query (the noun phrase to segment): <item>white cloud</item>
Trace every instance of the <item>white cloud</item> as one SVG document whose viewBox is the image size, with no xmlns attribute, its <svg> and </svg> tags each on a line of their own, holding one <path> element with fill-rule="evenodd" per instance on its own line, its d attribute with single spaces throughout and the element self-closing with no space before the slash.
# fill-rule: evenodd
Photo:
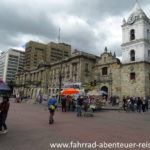
<svg viewBox="0 0 150 150">
<path fill-rule="evenodd" d="M 11 47 L 21 47 L 22 45 L 30 40 L 46 43 L 53 41 L 57 42 L 58 36 L 58 32 L 59 26 L 61 29 L 61 41 L 70 44 L 75 48 L 89 52 L 99 55 L 103 50 L 106 45 L 110 51 L 116 51 L 119 56 L 121 55 L 121 48 L 120 46 L 122 38 L 121 28 L 121 24 L 124 17 L 127 18 L 131 12 L 133 6 L 135 2 L 132 0 L 112 0 L 114 1 L 106 0 L 93 0 L 91 1 L 83 0 L 23 0 L 0 0 L 0 16 L 1 20 L 0 29 L 0 49 L 7 49 Z M 150 14 L 149 6 L 149 0 L 145 0 L 140 2 L 143 9 L 149 17 Z"/>
<path fill-rule="evenodd" d="M 98 37 L 98 42 L 97 40 L 96 44 L 99 49 L 99 52 L 102 52 L 103 51 L 105 46 L 107 46 L 109 50 L 114 51 L 115 51 L 115 50 L 111 48 L 118 46 L 116 45 L 120 46 L 122 38 L 121 26 L 122 18 L 123 17 L 110 17 L 112 16 L 108 17 L 107 18 L 96 23 L 94 30 L 97 37 Z"/>
</svg>

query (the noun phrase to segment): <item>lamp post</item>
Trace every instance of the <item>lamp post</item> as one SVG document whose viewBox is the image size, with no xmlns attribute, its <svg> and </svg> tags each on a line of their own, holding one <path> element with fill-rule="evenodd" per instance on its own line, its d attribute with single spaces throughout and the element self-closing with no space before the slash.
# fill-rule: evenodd
<svg viewBox="0 0 150 150">
<path fill-rule="evenodd" d="M 62 83 L 62 73 L 61 75 L 62 71 L 62 63 L 60 61 L 61 65 L 60 63 L 59 77 L 59 91 L 58 102 L 60 102 L 61 98 L 60 91 L 61 93 Z"/>
</svg>

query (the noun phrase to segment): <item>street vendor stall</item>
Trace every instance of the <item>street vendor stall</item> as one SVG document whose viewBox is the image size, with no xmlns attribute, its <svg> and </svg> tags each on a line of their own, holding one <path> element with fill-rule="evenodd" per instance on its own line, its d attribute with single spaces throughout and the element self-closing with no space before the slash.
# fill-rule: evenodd
<svg viewBox="0 0 150 150">
<path fill-rule="evenodd" d="M 87 95 L 96 96 L 100 96 L 100 93 L 96 90 L 91 90 L 93 91 L 89 91 L 87 94 Z"/>
<path fill-rule="evenodd" d="M 94 111 L 100 110 L 102 106 L 103 105 L 101 100 L 102 98 L 102 96 L 99 91 L 95 90 L 91 90 L 93 91 L 89 91 L 87 94 L 90 98 L 90 104 L 89 108 L 93 110 Z"/>
<path fill-rule="evenodd" d="M 66 99 L 65 109 L 66 107 L 68 111 L 74 111 L 75 107 L 76 109 L 76 104 L 78 103 L 76 103 L 74 98 L 72 97 L 74 96 L 70 96 L 78 93 L 80 92 L 80 91 L 76 89 L 70 88 L 71 89 L 66 89 L 62 91 L 61 90 L 61 95 L 65 95 Z"/>
</svg>

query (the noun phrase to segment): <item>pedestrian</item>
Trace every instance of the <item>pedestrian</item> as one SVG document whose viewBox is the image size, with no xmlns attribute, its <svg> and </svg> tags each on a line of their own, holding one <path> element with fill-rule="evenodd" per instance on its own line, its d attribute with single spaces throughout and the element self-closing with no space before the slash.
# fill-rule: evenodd
<svg viewBox="0 0 150 150">
<path fill-rule="evenodd" d="M 130 104 L 131 111 L 135 112 L 134 111 L 134 109 L 135 99 L 132 97 L 130 97 L 131 106 Z"/>
<path fill-rule="evenodd" d="M 54 122 L 54 114 L 57 107 L 57 99 L 54 97 L 56 97 L 53 93 L 52 98 L 49 99 L 48 104 L 48 109 L 50 113 L 49 122 L 49 124 L 53 124 Z"/>
<path fill-rule="evenodd" d="M 62 108 L 62 112 L 66 112 L 66 101 L 67 101 L 65 96 L 62 96 L 61 100 Z"/>
<path fill-rule="evenodd" d="M 88 106 L 89 102 L 88 104 L 88 98 L 86 98 L 88 97 L 84 98 L 83 104 L 84 108 L 84 111 L 87 112 L 88 110 Z"/>
<path fill-rule="evenodd" d="M 16 102 L 19 103 L 20 101 L 20 97 L 19 93 L 17 94 L 16 95 Z"/>
<path fill-rule="evenodd" d="M 70 107 L 70 111 L 73 112 L 74 110 L 73 106 L 74 108 L 74 102 L 73 97 L 69 102 Z"/>
<path fill-rule="evenodd" d="M 127 103 L 127 98 L 126 100 L 125 96 L 123 96 L 123 107 L 124 111 L 126 111 Z"/>
<path fill-rule="evenodd" d="M 77 100 L 77 114 L 78 118 L 80 116 L 82 116 L 82 108 L 83 102 L 83 98 L 84 97 L 80 96 L 79 97 Z"/>
<path fill-rule="evenodd" d="M 144 97 L 142 100 L 142 111 L 145 112 L 146 105 L 146 101 Z"/>
<path fill-rule="evenodd" d="M 38 96 L 40 97 L 39 102 L 41 104 L 43 100 L 43 95 L 41 94 Z"/>
<path fill-rule="evenodd" d="M 0 134 L 4 134 L 8 132 L 8 130 L 7 126 L 5 122 L 6 122 L 8 112 L 10 104 L 9 102 L 9 98 L 6 96 L 4 96 L 3 99 L 2 103 L 0 105 Z M 4 128 L 4 132 L 3 129 L 2 128 Z"/>
<path fill-rule="evenodd" d="M 145 110 L 148 111 L 148 104 L 149 106 L 148 101 L 148 97 L 145 102 Z"/>
<path fill-rule="evenodd" d="M 137 112 L 141 113 L 139 112 L 141 112 L 143 102 L 142 101 L 140 97 L 138 97 L 137 102 Z"/>
</svg>

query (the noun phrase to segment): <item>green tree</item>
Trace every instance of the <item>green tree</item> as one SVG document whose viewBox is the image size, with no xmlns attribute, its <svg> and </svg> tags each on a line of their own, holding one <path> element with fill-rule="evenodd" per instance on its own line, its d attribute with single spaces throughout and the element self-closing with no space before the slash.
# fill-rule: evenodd
<svg viewBox="0 0 150 150">
<path fill-rule="evenodd" d="M 8 87 L 9 86 L 11 90 L 11 95 L 13 92 L 13 90 L 16 85 L 16 83 L 15 82 L 11 80 L 12 81 L 7 82 Z"/>
<path fill-rule="evenodd" d="M 86 94 L 89 90 L 90 91 L 94 89 L 94 86 L 88 85 L 84 87 Z"/>
</svg>

